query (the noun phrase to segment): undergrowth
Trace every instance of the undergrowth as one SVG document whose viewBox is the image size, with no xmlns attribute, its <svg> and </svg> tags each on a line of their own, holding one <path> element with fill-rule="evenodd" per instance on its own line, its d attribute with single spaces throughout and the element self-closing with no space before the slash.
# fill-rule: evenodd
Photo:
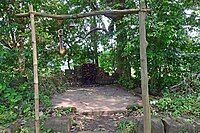
<svg viewBox="0 0 200 133">
<path fill-rule="evenodd" d="M 127 133 L 135 133 L 137 128 L 137 124 L 131 121 L 122 121 L 118 123 L 118 129 L 120 132 Z"/>
<path fill-rule="evenodd" d="M 34 92 L 33 83 L 32 79 L 29 79 L 17 84 L 13 85 L 10 84 L 10 82 L 15 82 L 20 82 L 19 81 L 21 77 L 17 77 L 16 76 L 15 81 L 9 80 L 11 81 L 6 83 L 0 83 L 0 95 L 1 93 L 0 102 L 0 125 L 5 125 L 10 123 L 18 119 L 22 119 L 26 117 L 34 118 Z M 56 75 L 51 76 L 53 77 L 39 77 L 40 79 L 39 85 L 40 97 L 39 95 L 40 101 L 40 110 L 44 111 L 52 105 L 51 100 L 51 96 L 56 93 L 60 93 L 66 90 L 67 88 L 66 84 L 65 83 L 64 76 Z"/>
<path fill-rule="evenodd" d="M 185 94 L 180 92 L 178 93 L 164 93 L 163 97 L 162 97 L 158 99 L 151 100 L 151 104 L 157 113 L 167 115 L 173 116 L 175 117 L 180 116 L 193 118 L 198 117 L 199 119 L 200 115 L 200 99 L 199 95 L 200 93 L 194 92 L 196 93 L 189 93 Z"/>
</svg>

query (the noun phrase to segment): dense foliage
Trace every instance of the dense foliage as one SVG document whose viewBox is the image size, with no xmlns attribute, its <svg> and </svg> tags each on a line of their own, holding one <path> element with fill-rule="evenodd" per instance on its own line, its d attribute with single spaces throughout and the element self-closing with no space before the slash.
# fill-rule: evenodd
<svg viewBox="0 0 200 133">
<path fill-rule="evenodd" d="M 41 101 L 44 106 L 50 106 L 50 96 L 54 90 L 61 92 L 65 86 L 63 74 L 60 69 L 61 65 L 66 65 L 70 70 L 86 63 L 93 63 L 100 66 L 110 74 L 117 72 L 120 76 L 119 83 L 127 88 L 132 90 L 140 85 L 140 71 L 138 27 L 138 15 L 129 15 L 125 17 L 114 17 L 108 18 L 99 16 L 73 20 L 60 21 L 44 18 L 36 18 L 38 53 L 40 84 L 41 90 L 43 88 Z M 150 92 L 154 94 L 160 94 L 164 92 L 163 98 L 155 102 L 155 106 L 161 111 L 169 111 L 176 115 L 182 115 L 186 114 L 190 115 L 199 116 L 200 110 L 198 106 L 198 101 L 200 90 L 200 22 L 199 0 L 195 2 L 182 0 L 174 1 L 166 0 L 159 2 L 156 0 L 148 0 L 148 6 L 153 10 L 148 14 L 146 27 L 148 46 L 147 50 L 148 56 L 148 62 L 149 82 Z M 13 1 L 0 1 L 0 68 L 1 72 L 0 77 L 0 124 L 8 123 L 20 117 L 24 117 L 32 115 L 33 108 L 32 104 L 34 99 L 32 85 L 33 78 L 32 69 L 32 56 L 30 36 L 29 19 L 27 18 L 22 19 L 15 16 L 16 13 L 28 12 L 28 3 L 33 3 L 35 11 L 57 14 L 71 14 L 80 13 L 104 9 L 117 9 L 134 8 L 138 7 L 138 0 L 128 1 L 120 1 L 110 2 L 106 0 L 97 1 L 89 0 L 82 1 L 72 0 L 56 0 L 52 1 L 46 0 L 39 1 L 33 0 L 28 0 L 24 1 L 18 0 Z M 64 38 L 63 42 L 67 49 L 67 55 L 60 56 L 58 50 L 58 41 L 57 29 L 64 28 Z M 174 92 L 179 91 L 181 94 L 170 95 L 171 90 Z M 89 33 L 93 28 L 98 28 L 102 29 Z"/>
</svg>

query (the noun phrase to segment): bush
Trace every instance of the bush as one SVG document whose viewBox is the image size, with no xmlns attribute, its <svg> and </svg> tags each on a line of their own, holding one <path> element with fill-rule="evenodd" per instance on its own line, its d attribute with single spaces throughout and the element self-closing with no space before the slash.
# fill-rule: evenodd
<svg viewBox="0 0 200 133">
<path fill-rule="evenodd" d="M 133 78 L 125 76 L 126 75 L 122 75 L 120 78 L 119 76 L 118 83 L 124 87 L 129 90 L 134 89 L 137 85 L 135 82 L 135 80 Z"/>
<path fill-rule="evenodd" d="M 171 93 L 164 93 L 164 96 L 161 98 L 157 100 L 152 100 L 151 103 L 156 109 L 159 112 L 161 112 L 167 115 L 178 116 L 191 116 L 200 117 L 200 101 L 198 99 L 198 93 L 185 94 L 179 93 L 169 94 Z"/>
<path fill-rule="evenodd" d="M 121 132 L 130 133 L 135 133 L 136 131 L 137 126 L 136 123 L 135 123 L 131 121 L 122 121 L 118 123 L 118 128 Z"/>
</svg>

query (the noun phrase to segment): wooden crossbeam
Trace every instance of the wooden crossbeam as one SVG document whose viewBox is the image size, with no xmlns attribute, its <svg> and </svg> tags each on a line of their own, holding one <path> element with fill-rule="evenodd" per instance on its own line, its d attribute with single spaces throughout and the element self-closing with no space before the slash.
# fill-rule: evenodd
<svg viewBox="0 0 200 133">
<path fill-rule="evenodd" d="M 69 15 L 60 15 L 54 14 L 42 13 L 33 11 L 33 12 L 24 13 L 16 14 L 16 17 L 28 17 L 30 13 L 34 14 L 34 16 L 46 17 L 56 19 L 75 19 L 87 17 L 99 15 L 102 15 L 110 17 L 115 16 L 120 16 L 130 14 L 135 14 L 140 12 L 138 11 L 148 12 L 151 10 L 149 9 L 126 9 L 122 10 L 111 10 L 97 11 L 86 13 L 75 14 Z"/>
</svg>

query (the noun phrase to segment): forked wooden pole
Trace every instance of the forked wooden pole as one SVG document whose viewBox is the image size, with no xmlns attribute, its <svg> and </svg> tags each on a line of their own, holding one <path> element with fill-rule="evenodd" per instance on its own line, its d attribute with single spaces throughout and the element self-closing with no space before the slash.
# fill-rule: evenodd
<svg viewBox="0 0 200 133">
<path fill-rule="evenodd" d="M 143 118 L 144 124 L 144 133 L 151 133 L 151 116 L 150 111 L 149 98 L 148 81 L 147 64 L 147 58 L 146 47 L 147 49 L 146 33 L 145 24 L 146 12 L 144 12 L 141 10 L 140 10 L 139 15 L 139 24 L 140 42 L 140 54 L 141 72 L 141 83 L 142 93 L 142 97 L 144 112 L 144 120 Z M 142 0 L 140 6 L 141 9 L 144 8 L 145 8 L 145 4 L 144 0 Z"/>
<path fill-rule="evenodd" d="M 39 96 L 38 81 L 38 68 L 37 53 L 36 38 L 35 28 L 34 15 L 32 12 L 33 12 L 33 6 L 31 5 L 29 5 L 29 9 L 31 22 L 31 30 L 32 40 L 33 56 L 33 63 L 34 79 L 34 92 L 35 96 L 34 94 L 35 100 L 35 132 L 38 133 L 40 132 L 39 117 Z"/>
</svg>

